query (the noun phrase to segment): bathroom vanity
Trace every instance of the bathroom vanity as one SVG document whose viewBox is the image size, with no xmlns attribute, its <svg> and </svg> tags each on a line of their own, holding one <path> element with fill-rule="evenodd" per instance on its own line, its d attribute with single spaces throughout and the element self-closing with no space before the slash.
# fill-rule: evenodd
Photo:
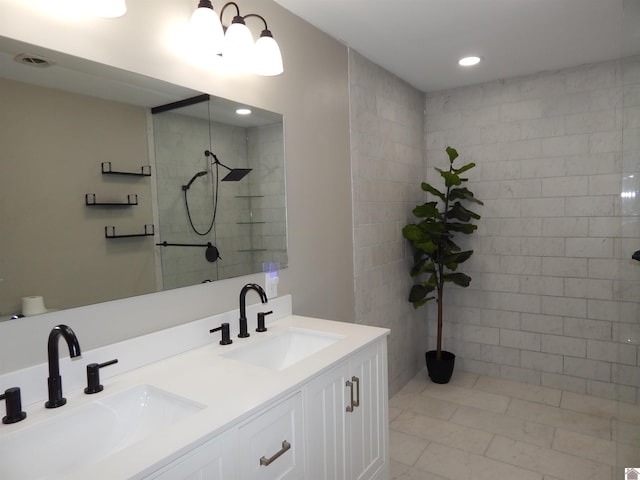
<svg viewBox="0 0 640 480">
<path fill-rule="evenodd" d="M 24 391 L 27 418 L 18 424 L 0 425 L 0 478 L 125 479 L 309 479 L 389 479 L 388 441 L 386 329 L 291 315 L 291 298 L 287 296 L 247 307 L 250 337 L 238 338 L 238 309 L 177 327 L 83 353 L 82 360 L 62 359 L 60 366 L 67 404 L 54 410 L 43 408 L 46 397 L 46 364 L 0 376 L 0 390 L 19 385 Z M 84 394 L 86 364 L 117 358 L 119 362 L 101 370 L 102 392 L 91 395 Z M 220 332 L 208 332 L 226 322 L 231 326 L 232 345 L 220 345 Z M 255 332 L 257 313 L 272 310 L 266 321 L 267 332 Z"/>
</svg>

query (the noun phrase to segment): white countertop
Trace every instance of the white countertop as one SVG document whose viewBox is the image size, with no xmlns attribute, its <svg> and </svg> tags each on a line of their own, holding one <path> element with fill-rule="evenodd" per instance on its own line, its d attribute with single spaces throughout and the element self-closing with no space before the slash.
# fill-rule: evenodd
<svg viewBox="0 0 640 480">
<path fill-rule="evenodd" d="M 68 401 L 66 406 L 54 410 L 46 409 L 41 401 L 24 407 L 28 415 L 27 420 L 11 425 L 0 425 L 0 438 L 85 405 L 99 398 L 118 393 L 139 385 L 150 385 L 204 405 L 202 410 L 162 430 L 158 433 L 110 456 L 96 464 L 75 474 L 72 479 L 96 479 L 139 478 L 156 470 L 159 463 L 167 463 L 208 440 L 273 402 L 296 390 L 310 377 L 329 369 L 343 358 L 388 334 L 387 329 L 292 315 L 267 323 L 268 332 L 256 333 L 250 328 L 251 337 L 239 340 L 232 329 L 233 344 L 225 346 L 218 345 L 220 332 L 211 337 L 211 343 L 109 378 L 105 375 L 101 381 L 105 388 L 100 394 L 85 395 L 82 388 L 63 392 Z M 278 371 L 227 358 L 221 355 L 255 342 L 277 335 L 290 327 L 297 327 L 345 337 L 282 371 Z M 60 350 L 67 349 L 61 341 Z"/>
</svg>

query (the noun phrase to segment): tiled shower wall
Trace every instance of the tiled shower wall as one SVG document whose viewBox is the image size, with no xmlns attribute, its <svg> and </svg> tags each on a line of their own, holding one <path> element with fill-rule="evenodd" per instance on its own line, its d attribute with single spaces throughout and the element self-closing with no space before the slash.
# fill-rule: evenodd
<svg viewBox="0 0 640 480">
<path fill-rule="evenodd" d="M 401 227 L 409 221 L 412 207 L 425 200 L 419 185 L 425 174 L 423 149 L 424 103 L 423 94 L 350 49 L 349 55 L 351 151 L 353 196 L 356 311 L 356 322 L 390 328 L 391 332 L 388 342 L 390 395 L 394 394 L 424 366 L 423 353 L 426 349 L 425 311 L 415 311 L 407 299 L 410 286 L 409 265 L 409 253 L 401 234 Z"/>
<path fill-rule="evenodd" d="M 474 279 L 468 289 L 451 286 L 446 289 L 445 348 L 456 353 L 458 369 L 632 402 L 639 401 L 640 374 L 638 348 L 639 295 L 626 293 L 620 271 L 636 276 L 628 243 L 621 238 L 622 130 L 623 123 L 622 62 L 608 62 L 426 95 L 426 151 L 429 181 L 437 181 L 433 167 L 446 167 L 445 146 L 457 147 L 463 161 L 474 161 L 478 166 L 468 173 L 470 189 L 485 202 L 477 233 L 462 244 L 475 250 L 474 256 L 460 268 Z"/>
<path fill-rule="evenodd" d="M 157 179 L 160 240 L 170 243 L 213 244 L 219 249 L 221 259 L 214 263 L 206 261 L 204 248 L 156 247 L 161 249 L 163 288 L 167 289 L 200 283 L 205 280 L 214 280 L 239 276 L 262 271 L 262 262 L 278 262 L 283 266 L 287 264 L 286 243 L 286 208 L 285 201 L 282 123 L 247 128 L 199 119 L 172 113 L 164 113 L 153 117 Z M 211 149 L 223 164 L 233 167 L 254 169 L 239 182 L 219 182 L 215 224 L 209 235 L 199 236 L 193 232 L 188 222 L 182 187 L 198 171 L 210 170 L 210 159 L 204 156 L 205 149 Z M 214 182 L 211 174 L 196 179 L 187 193 L 193 223 L 200 232 L 206 232 L 212 219 L 214 200 Z M 220 178 L 227 174 L 226 169 L 220 167 Z M 211 128 L 213 146 L 209 142 L 209 128 Z"/>
</svg>

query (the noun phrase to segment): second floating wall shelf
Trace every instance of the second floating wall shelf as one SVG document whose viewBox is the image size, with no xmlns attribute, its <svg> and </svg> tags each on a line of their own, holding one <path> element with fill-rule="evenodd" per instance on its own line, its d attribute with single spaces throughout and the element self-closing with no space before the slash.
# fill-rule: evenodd
<svg viewBox="0 0 640 480">
<path fill-rule="evenodd" d="M 97 201 L 96 194 L 92 193 L 87 193 L 89 194 L 85 194 L 85 202 L 87 206 L 133 206 L 138 205 L 138 194 L 128 194 L 126 202 L 101 202 Z"/>
</svg>

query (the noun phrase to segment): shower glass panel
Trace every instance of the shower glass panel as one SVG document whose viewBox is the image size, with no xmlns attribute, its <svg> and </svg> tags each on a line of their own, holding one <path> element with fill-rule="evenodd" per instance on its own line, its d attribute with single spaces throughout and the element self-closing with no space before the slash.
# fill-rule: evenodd
<svg viewBox="0 0 640 480">
<path fill-rule="evenodd" d="M 285 173 L 284 164 L 283 120 L 281 115 L 252 107 L 250 116 L 238 116 L 235 111 L 240 105 L 228 100 L 206 95 L 185 100 L 186 106 L 160 106 L 152 110 L 158 204 L 159 243 L 156 247 L 158 271 L 164 289 L 173 288 L 260 272 L 264 263 L 278 262 L 282 268 L 287 266 Z"/>
<path fill-rule="evenodd" d="M 640 256 L 640 3 L 636 0 L 624 0 L 623 6 L 621 71 L 622 99 L 620 111 L 622 147 L 622 184 L 620 202 L 620 223 L 621 227 L 618 253 L 620 278 L 617 290 L 619 305 L 619 317 L 613 325 L 612 339 L 617 348 L 617 363 L 613 365 L 613 375 L 617 388 L 617 411 L 612 423 L 612 433 L 616 448 L 616 469 L 614 478 L 627 479 L 633 475 L 631 468 L 640 472 L 640 269 L 640 261 L 633 259 Z"/>
</svg>

